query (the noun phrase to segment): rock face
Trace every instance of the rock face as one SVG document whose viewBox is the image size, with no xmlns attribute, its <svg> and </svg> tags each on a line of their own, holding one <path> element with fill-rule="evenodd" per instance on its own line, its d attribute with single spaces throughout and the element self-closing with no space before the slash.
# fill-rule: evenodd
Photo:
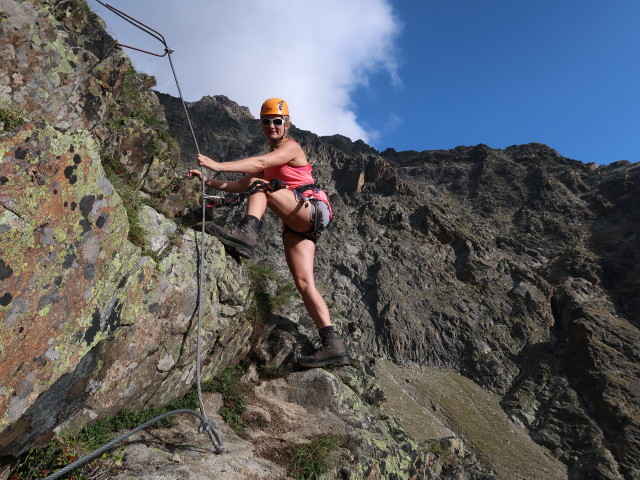
<svg viewBox="0 0 640 480">
<path fill-rule="evenodd" d="M 146 237 L 143 247 L 129 242 L 131 198 L 124 202 L 103 170 L 101 157 L 137 173 L 148 162 L 147 171 L 168 168 L 165 164 L 154 168 L 153 143 L 159 141 L 159 132 L 144 125 L 134 128 L 123 113 L 135 107 L 148 112 L 160 108 L 149 88 L 125 99 L 130 66 L 125 56 L 114 50 L 98 19 L 80 2 L 17 2 L 1 1 L 0 70 L 11 73 L 0 77 L 4 117 L 9 109 L 36 120 L 9 129 L 0 136 L 0 434 L 0 456 L 18 456 L 69 423 L 80 425 L 130 406 L 134 408 L 163 404 L 184 394 L 195 380 L 195 318 L 197 307 L 197 265 L 200 249 L 206 249 L 205 277 L 209 288 L 203 299 L 203 352 L 212 352 L 202 373 L 217 373 L 245 349 L 251 327 L 241 316 L 249 303 L 248 277 L 234 260 L 228 261 L 219 242 L 208 236 L 201 245 L 193 230 L 184 230 L 152 208 L 141 206 L 135 216 Z M 158 188 L 158 181 L 147 181 L 145 174 L 125 177 L 145 193 Z M 124 164 L 121 130 L 133 128 Z M 169 206 L 164 197 L 157 204 L 158 209 Z"/>
<path fill-rule="evenodd" d="M 471 457 L 460 454 L 449 470 L 433 467 L 439 462 L 398 423 L 379 409 L 394 391 L 417 411 L 447 411 L 435 403 L 451 393 L 451 383 L 426 399 L 420 387 L 441 377 L 433 371 L 459 372 L 496 396 L 514 429 L 524 432 L 556 458 L 537 452 L 554 479 L 565 474 L 554 462 L 564 462 L 568 478 L 635 479 L 640 477 L 640 293 L 639 231 L 640 165 L 624 162 L 599 167 L 564 158 L 545 145 L 529 144 L 498 150 L 482 145 L 442 151 L 382 152 L 340 136 L 322 137 L 294 128 L 292 132 L 310 156 L 317 182 L 329 193 L 336 218 L 317 246 L 317 281 L 356 361 L 338 374 L 291 371 L 285 379 L 248 383 L 257 416 L 289 418 L 296 408 L 347 431 L 352 445 L 339 478 L 500 478 L 480 441 L 508 441 L 493 431 L 468 440 L 478 449 L 481 466 Z M 245 318 L 251 298 L 249 274 L 216 240 L 188 228 L 199 218 L 196 182 L 181 179 L 195 152 L 179 99 L 151 91 L 154 80 L 136 72 L 105 31 L 102 23 L 80 0 L 0 0 L 0 72 L 0 136 L 0 458 L 11 460 L 56 435 L 127 408 L 161 405 L 181 396 L 194 382 L 198 257 L 204 251 L 204 375 L 212 375 L 237 362 L 292 368 L 296 342 L 307 342 L 313 331 L 301 302 L 293 301 L 278 311 L 277 327 L 252 324 Z M 218 95 L 188 105 L 202 152 L 223 161 L 259 153 L 265 144 L 247 108 Z M 255 262 L 288 278 L 276 219 L 268 214 Z M 374 385 L 375 357 L 403 366 L 404 383 L 387 383 L 387 393 Z M 462 435 L 467 419 L 451 415 L 435 431 Z M 268 436 L 256 429 L 245 438 L 258 452 Z M 238 208 L 207 213 L 222 221 L 239 213 Z M 297 419 L 287 440 L 306 438 Z M 262 460 L 251 458 L 257 469 L 269 469 Z"/>
<path fill-rule="evenodd" d="M 166 131 L 166 122 L 156 96 L 149 88 L 156 84 L 154 78 L 134 72 L 128 57 L 116 47 L 114 41 L 106 32 L 102 20 L 92 13 L 83 0 L 62 0 L 30 1 L 0 0 L 0 19 L 2 23 L 2 35 L 0 39 L 0 70 L 9 74 L 0 76 L 0 94 L 11 100 L 17 109 L 30 116 L 46 122 L 58 128 L 82 128 L 93 132 L 100 145 L 100 154 L 113 168 L 125 170 L 138 184 L 141 190 L 154 196 L 160 208 L 172 215 L 185 209 L 185 200 L 193 196 L 193 185 L 177 183 L 184 173 L 176 169 L 180 152 Z"/>
</svg>

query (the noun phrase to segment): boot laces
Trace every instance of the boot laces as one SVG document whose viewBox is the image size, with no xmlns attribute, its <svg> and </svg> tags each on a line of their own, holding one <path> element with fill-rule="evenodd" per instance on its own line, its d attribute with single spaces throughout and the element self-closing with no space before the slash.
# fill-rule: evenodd
<svg viewBox="0 0 640 480">
<path fill-rule="evenodd" d="M 332 350 L 333 348 L 333 344 L 329 342 L 327 341 L 329 340 L 323 340 L 321 337 L 319 338 L 314 339 L 313 343 L 314 347 L 314 353 L 316 353 L 320 352 L 324 350 Z"/>
<path fill-rule="evenodd" d="M 242 219 L 238 221 L 233 221 L 233 220 L 225 224 L 225 225 L 231 234 L 232 233 L 236 231 L 238 231 L 243 234 L 247 234 L 248 232 L 245 227 L 246 227 L 247 223 L 248 223 L 246 219 Z"/>
</svg>

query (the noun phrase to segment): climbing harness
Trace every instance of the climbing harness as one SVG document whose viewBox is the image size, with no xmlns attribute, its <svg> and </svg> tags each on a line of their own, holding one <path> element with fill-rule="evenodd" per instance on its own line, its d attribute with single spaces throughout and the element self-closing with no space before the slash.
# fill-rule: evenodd
<svg viewBox="0 0 640 480">
<path fill-rule="evenodd" d="M 304 192 L 311 190 L 315 192 L 323 189 L 315 184 L 306 184 L 292 189 L 297 200 L 303 203 L 305 208 L 311 207 L 311 231 L 304 233 L 296 232 L 283 224 L 283 234 L 287 232 L 293 232 L 317 242 L 321 234 L 331 221 L 329 207 L 321 201 L 317 199 L 304 197 Z M 227 207 L 235 206 L 249 196 L 261 191 L 267 191 L 272 192 L 283 188 L 287 188 L 287 184 L 281 180 L 274 178 L 269 182 L 258 180 L 253 183 L 248 189 L 242 192 L 223 196 L 203 195 L 206 203 L 206 207 L 212 208 Z"/>
<path fill-rule="evenodd" d="M 228 194 L 224 196 L 208 195 L 203 195 L 204 199 L 208 201 L 206 206 L 215 208 L 222 207 L 229 207 L 234 206 L 240 203 L 249 196 L 261 191 L 266 191 L 271 192 L 286 188 L 286 183 L 276 178 L 269 182 L 257 180 L 247 189 L 241 193 Z"/>
<path fill-rule="evenodd" d="M 315 184 L 306 184 L 295 188 L 294 187 L 293 191 L 297 199 L 304 202 L 308 201 L 308 198 L 304 196 L 304 192 L 313 189 L 314 193 L 323 189 Z"/>
<path fill-rule="evenodd" d="M 287 184 L 281 180 L 275 178 L 268 182 L 257 180 L 247 189 L 241 193 L 228 194 L 224 196 L 210 195 L 204 194 L 203 198 L 208 201 L 205 207 L 214 208 L 234 206 L 242 202 L 246 198 L 260 191 L 274 192 L 283 188 L 287 188 Z M 308 190 L 312 190 L 317 191 L 321 189 L 317 184 L 307 184 L 292 189 L 295 195 L 298 200 L 306 203 L 308 200 L 302 193 Z"/>
<path fill-rule="evenodd" d="M 170 416 L 185 413 L 197 416 L 200 420 L 199 433 L 207 433 L 213 445 L 215 453 L 222 453 L 226 450 L 217 433 L 212 426 L 206 415 L 202 395 L 201 380 L 201 349 L 202 314 L 204 275 L 204 256 L 205 220 L 205 202 L 207 196 L 203 194 L 202 203 L 202 227 L 201 234 L 198 285 L 198 318 L 196 344 L 196 383 L 200 412 L 188 409 L 180 409 L 167 412 L 141 425 L 74 462 L 46 477 L 42 480 L 54 480 L 83 465 L 117 445 L 130 436 Z M 164 45 L 164 53 L 160 54 L 151 52 L 116 42 L 118 46 L 128 48 L 159 57 L 168 57 L 171 68 L 180 98 L 182 102 L 186 117 L 198 155 L 200 150 L 189 115 L 186 103 L 181 90 L 171 56 L 172 50 L 168 45 L 163 35 L 130 16 L 110 5 L 97 0 L 103 6 L 123 19 L 159 41 Z M 205 192 L 205 178 L 203 174 L 202 179 L 202 191 Z"/>
</svg>

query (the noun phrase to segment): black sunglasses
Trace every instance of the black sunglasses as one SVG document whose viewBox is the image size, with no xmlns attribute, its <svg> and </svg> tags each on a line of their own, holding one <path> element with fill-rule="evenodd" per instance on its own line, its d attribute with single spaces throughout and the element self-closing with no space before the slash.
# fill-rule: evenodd
<svg viewBox="0 0 640 480">
<path fill-rule="evenodd" d="M 283 118 L 272 118 L 274 119 L 266 118 L 261 118 L 261 122 L 262 126 L 268 126 L 272 123 L 276 126 L 280 126 L 284 125 L 285 121 Z"/>
</svg>

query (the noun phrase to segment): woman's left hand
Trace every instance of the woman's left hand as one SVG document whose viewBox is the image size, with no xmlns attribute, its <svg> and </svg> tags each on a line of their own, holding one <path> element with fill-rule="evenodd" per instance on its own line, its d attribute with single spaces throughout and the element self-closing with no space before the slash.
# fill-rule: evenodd
<svg viewBox="0 0 640 480">
<path fill-rule="evenodd" d="M 194 176 L 201 180 L 202 180 L 202 174 L 200 170 L 194 169 L 189 169 L 186 175 L 187 178 L 195 177 Z"/>
<path fill-rule="evenodd" d="M 221 163 L 215 161 L 208 157 L 204 155 L 200 154 L 198 154 L 196 158 L 199 166 L 203 166 L 213 171 L 218 171 L 218 170 L 217 166 Z"/>
</svg>

